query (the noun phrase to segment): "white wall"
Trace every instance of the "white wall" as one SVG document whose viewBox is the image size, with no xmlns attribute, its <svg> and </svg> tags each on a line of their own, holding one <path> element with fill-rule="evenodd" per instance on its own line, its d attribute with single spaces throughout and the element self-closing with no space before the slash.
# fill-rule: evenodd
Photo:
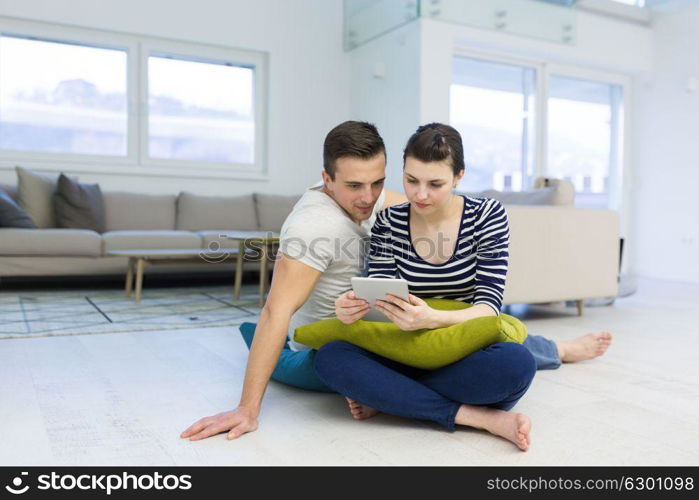
<svg viewBox="0 0 699 500">
<path fill-rule="evenodd" d="M 354 119 L 369 121 L 376 125 L 385 142 L 388 158 L 386 187 L 402 192 L 402 150 L 408 138 L 420 124 L 420 117 L 418 104 L 420 99 L 420 24 L 416 21 L 355 49 L 350 53 L 351 65 L 351 110 Z"/>
<path fill-rule="evenodd" d="M 322 142 L 328 130 L 338 123 L 349 118 L 349 59 L 342 49 L 342 0 L 336 0 L 97 0 L 28 0 L 14 1 L 2 0 L 0 4 L 0 16 L 5 16 L 237 48 L 265 51 L 269 53 L 268 181 L 127 176 L 78 174 L 82 182 L 99 182 L 104 190 L 175 193 L 184 189 L 196 192 L 215 194 L 233 194 L 253 192 L 296 193 L 319 178 L 322 167 Z M 0 182 L 15 182 L 14 174 L 6 164 L 0 171 Z"/>
<path fill-rule="evenodd" d="M 653 70 L 638 79 L 635 104 L 635 135 L 637 139 L 634 216 L 637 243 L 634 254 L 634 264 L 641 276 L 699 283 L 699 204 L 697 195 L 699 183 L 699 91 L 686 92 L 687 78 L 693 75 L 699 78 L 699 5 L 686 3 L 682 8 L 659 15 L 654 21 L 654 43 Z"/>
<path fill-rule="evenodd" d="M 576 12 L 577 35 L 575 45 L 567 45 L 482 29 L 475 28 L 429 19 L 422 19 L 421 76 L 421 119 L 426 120 L 449 120 L 449 89 L 451 82 L 451 61 L 455 48 L 503 57 L 518 58 L 539 62 L 557 63 L 625 74 L 634 74 L 651 69 L 652 33 L 650 28 L 607 18 L 585 12 Z"/>
</svg>

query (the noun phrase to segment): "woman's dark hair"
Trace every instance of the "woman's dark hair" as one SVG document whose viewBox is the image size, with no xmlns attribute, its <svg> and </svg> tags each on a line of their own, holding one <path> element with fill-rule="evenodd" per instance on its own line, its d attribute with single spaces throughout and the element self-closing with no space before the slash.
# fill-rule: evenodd
<svg viewBox="0 0 699 500">
<path fill-rule="evenodd" d="M 403 160 L 405 166 L 405 161 L 407 157 L 412 157 L 423 162 L 437 162 L 449 159 L 448 160 L 455 176 L 465 169 L 462 140 L 458 131 L 451 126 L 439 123 L 430 123 L 425 125 L 420 126 L 408 141 L 404 150 Z"/>
<path fill-rule="evenodd" d="M 370 159 L 379 154 L 386 156 L 384 143 L 375 126 L 367 122 L 355 121 L 346 121 L 332 129 L 327 135 L 324 143 L 323 156 L 324 169 L 333 181 L 335 179 L 336 161 L 342 157 L 351 157 L 360 158 L 365 160 Z"/>
</svg>

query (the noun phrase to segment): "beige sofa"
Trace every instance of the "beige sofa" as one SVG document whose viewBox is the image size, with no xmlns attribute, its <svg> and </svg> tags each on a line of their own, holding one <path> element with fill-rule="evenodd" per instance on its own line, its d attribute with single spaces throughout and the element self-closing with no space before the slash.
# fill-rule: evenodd
<svg viewBox="0 0 699 500">
<path fill-rule="evenodd" d="M 106 255 L 108 251 L 131 249 L 215 249 L 222 247 L 233 247 L 238 244 L 220 237 L 223 233 L 235 230 L 260 230 L 278 232 L 285 218 L 299 197 L 261 194 L 232 197 L 206 197 L 183 192 L 179 195 L 151 195 L 120 192 L 103 192 L 106 217 L 106 231 L 101 234 L 90 230 L 72 229 L 32 229 L 0 228 L 0 277 L 120 275 L 126 273 L 127 258 Z M 233 273 L 235 261 L 231 258 L 229 262 L 214 263 L 161 265 L 149 269 L 148 274 L 191 273 Z M 1 188 L 16 199 L 17 195 L 15 186 L 0 185 Z M 246 269 L 260 269 L 255 263 L 246 263 Z"/>
<path fill-rule="evenodd" d="M 571 206 L 520 206 L 510 205 L 506 207 L 510 223 L 510 260 L 504 299 L 504 304 L 552 302 L 593 298 L 616 297 L 618 289 L 619 251 L 619 229 L 618 214 L 614 211 L 575 208 Z"/>
<path fill-rule="evenodd" d="M 0 229 L 0 277 L 17 276 L 52 276 L 124 274 L 126 258 L 105 256 L 107 251 L 116 249 L 209 248 L 218 244 L 225 246 L 231 244 L 218 236 L 227 230 L 265 230 L 278 231 L 299 196 L 286 196 L 255 194 L 240 197 L 214 198 L 183 193 L 179 195 L 150 195 L 115 192 L 104 192 L 108 231 L 102 234 L 84 230 L 62 229 Z M 574 208 L 572 186 L 565 183 L 554 184 L 536 192 L 534 202 L 549 205 L 517 205 L 518 202 L 531 203 L 531 199 L 503 196 L 510 222 L 510 260 L 504 304 L 539 303 L 616 296 L 619 256 L 618 214 L 612 211 Z M 233 272 L 233 263 L 215 264 L 203 262 L 192 266 L 155 266 L 148 273 L 201 272 Z M 0 186 L 15 197 L 16 193 L 12 186 Z"/>
</svg>

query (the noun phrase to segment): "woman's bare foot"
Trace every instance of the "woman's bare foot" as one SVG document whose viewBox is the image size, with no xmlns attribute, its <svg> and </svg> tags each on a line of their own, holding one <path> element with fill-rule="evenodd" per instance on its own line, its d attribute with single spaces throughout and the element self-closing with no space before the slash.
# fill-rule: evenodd
<svg viewBox="0 0 699 500">
<path fill-rule="evenodd" d="M 529 417 L 521 413 L 512 413 L 491 408 L 466 405 L 462 405 L 458 411 L 455 420 L 456 424 L 469 426 L 486 430 L 492 434 L 502 437 L 510 441 L 523 451 L 528 451 L 530 444 L 530 434 L 532 425 Z"/>
<path fill-rule="evenodd" d="M 358 420 L 362 420 L 370 418 L 374 416 L 380 412 L 373 408 L 363 405 L 348 397 L 346 397 L 350 410 L 354 419 Z"/>
<path fill-rule="evenodd" d="M 608 332 L 602 332 L 598 333 L 590 333 L 571 341 L 555 341 L 561 361 L 569 363 L 593 359 L 604 354 L 609 347 L 612 341 L 612 334 Z"/>
</svg>

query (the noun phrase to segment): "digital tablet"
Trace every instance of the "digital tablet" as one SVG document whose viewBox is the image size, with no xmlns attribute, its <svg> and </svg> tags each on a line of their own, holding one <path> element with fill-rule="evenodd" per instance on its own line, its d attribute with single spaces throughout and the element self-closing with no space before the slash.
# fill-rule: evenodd
<svg viewBox="0 0 699 500">
<path fill-rule="evenodd" d="M 353 277 L 351 282 L 354 293 L 357 298 L 363 299 L 370 303 L 371 309 L 362 319 L 366 321 L 377 321 L 390 322 L 390 320 L 382 313 L 375 309 L 374 305 L 377 299 L 386 300 L 386 294 L 390 294 L 408 301 L 409 290 L 407 281 L 403 279 L 377 278 Z"/>
</svg>

